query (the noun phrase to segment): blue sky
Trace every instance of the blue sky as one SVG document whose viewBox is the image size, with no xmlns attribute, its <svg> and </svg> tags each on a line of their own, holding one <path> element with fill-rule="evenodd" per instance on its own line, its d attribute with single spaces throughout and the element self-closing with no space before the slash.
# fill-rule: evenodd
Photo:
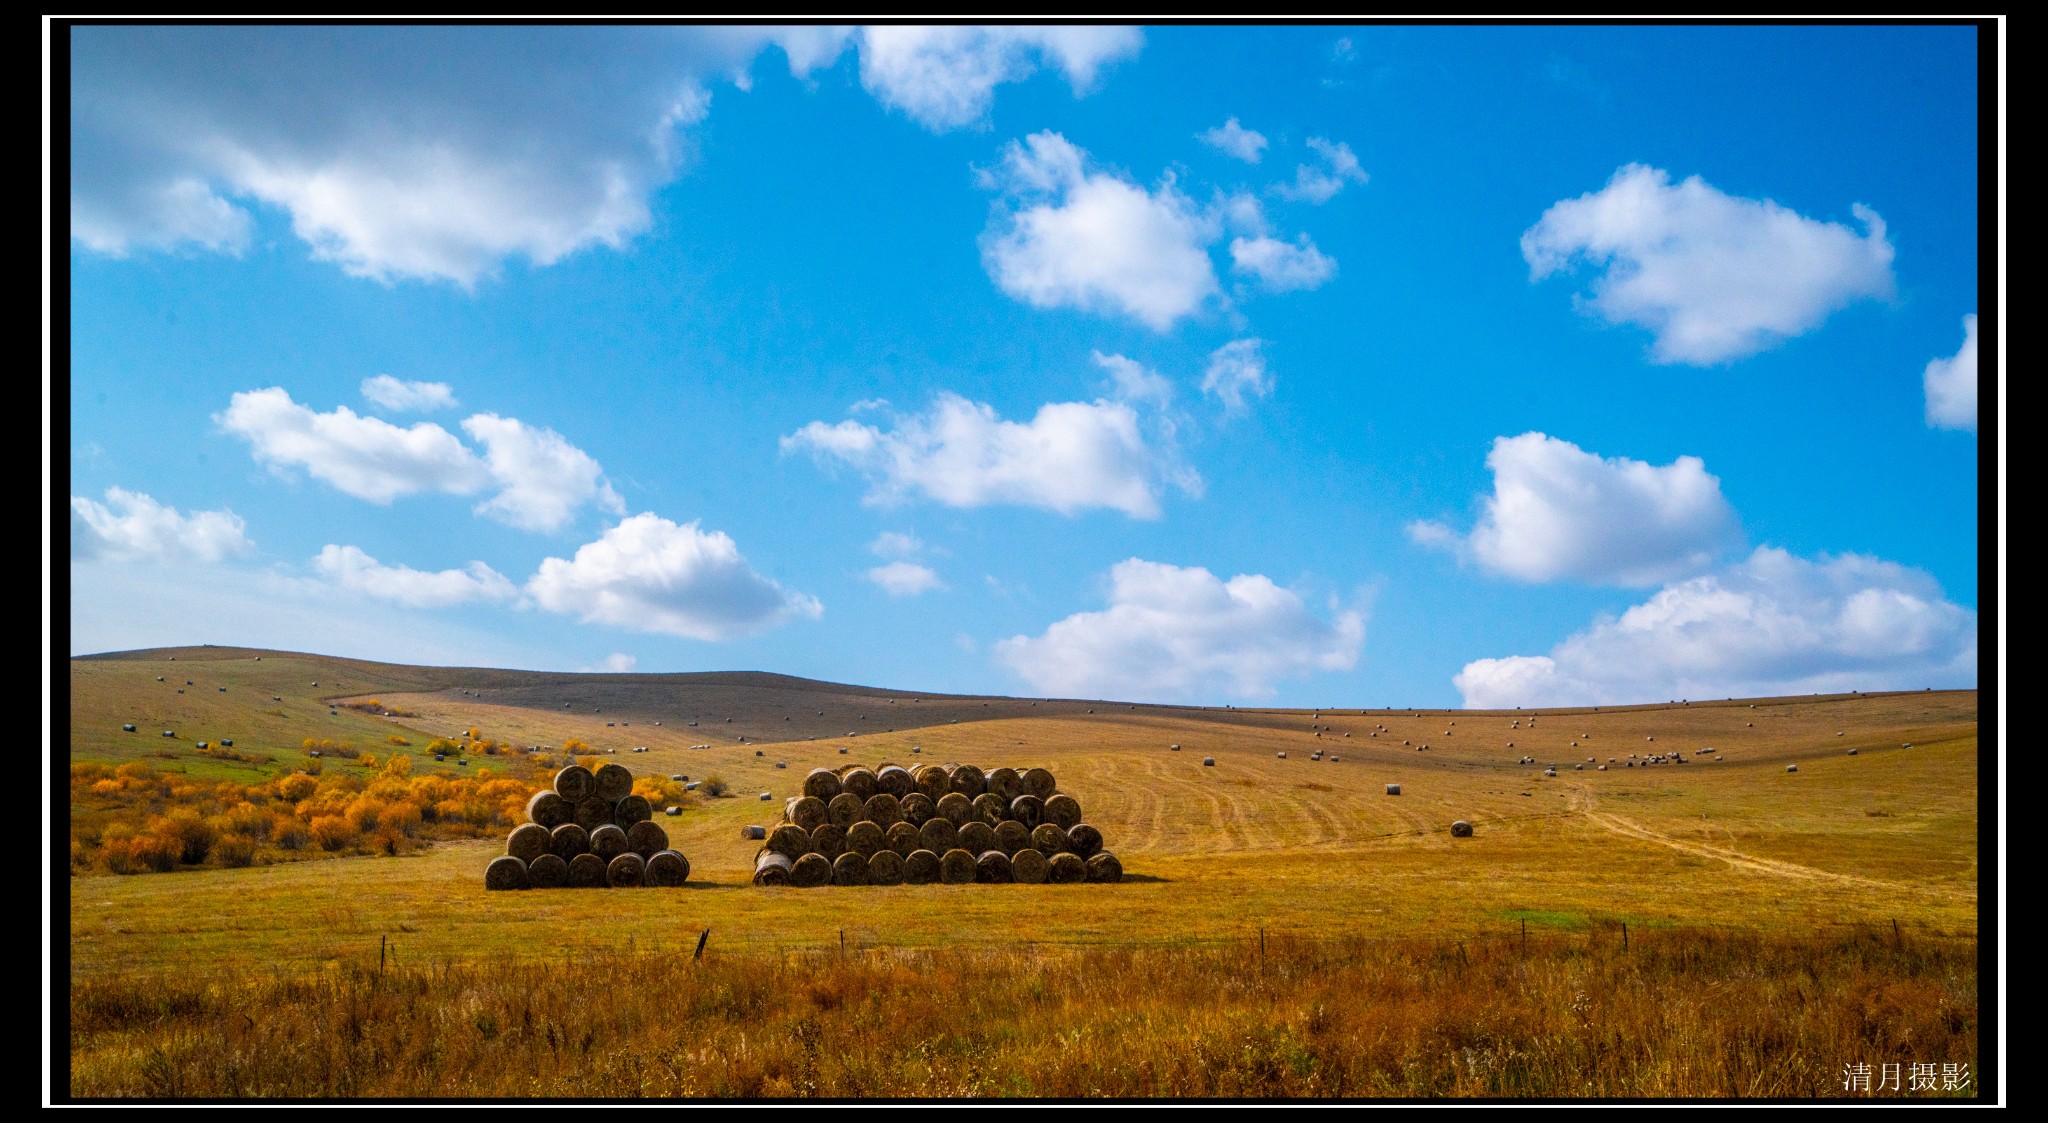
<svg viewBox="0 0 2048 1123">
<path fill-rule="evenodd" d="M 1977 71 L 1975 30 L 1955 27 L 1394 27 L 72 29 L 70 302 L 71 650 L 242 643 L 401 661 L 567 669 L 753 669 L 909 689 L 1292 705 L 1539 705 L 1977 683 Z"/>
</svg>

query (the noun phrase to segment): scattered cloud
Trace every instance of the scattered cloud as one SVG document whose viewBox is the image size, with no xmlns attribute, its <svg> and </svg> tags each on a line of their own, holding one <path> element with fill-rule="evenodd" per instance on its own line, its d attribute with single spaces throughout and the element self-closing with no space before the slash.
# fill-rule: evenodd
<svg viewBox="0 0 2048 1123">
<path fill-rule="evenodd" d="M 1370 178 L 1346 143 L 1330 141 L 1320 137 L 1311 137 L 1307 143 L 1320 157 L 1316 162 L 1299 164 L 1294 182 L 1277 184 L 1272 190 L 1283 198 L 1319 205 L 1327 202 L 1341 192 L 1347 182 L 1365 183 Z"/>
<path fill-rule="evenodd" d="M 1433 521 L 1410 524 L 1409 537 L 1421 544 L 1450 549 L 1490 572 L 1530 583 L 1564 580 L 1641 587 L 1701 572 L 1742 539 L 1737 516 L 1700 458 L 1685 455 L 1662 467 L 1623 457 L 1606 458 L 1536 431 L 1515 437 L 1497 437 L 1485 462 L 1494 475 L 1494 493 L 1481 501 L 1481 518 L 1468 536 Z"/>
<path fill-rule="evenodd" d="M 1892 247 L 1882 218 L 1859 202 L 1851 210 L 1866 232 L 1808 218 L 1771 201 L 1728 196 L 1695 175 L 1673 186 L 1668 172 L 1637 163 L 1621 167 L 1602 190 L 1556 203 L 1520 239 L 1533 281 L 1585 264 L 1603 269 L 1577 304 L 1611 323 L 1640 325 L 1654 333 L 1651 357 L 1655 362 L 1708 365 L 1740 359 L 1817 328 L 1830 314 L 1861 298 L 1888 298 L 1894 290 Z"/>
<path fill-rule="evenodd" d="M 1233 239 L 1229 245 L 1234 271 L 1253 276 L 1269 291 L 1313 290 L 1330 280 L 1336 274 L 1336 261 L 1320 252 L 1305 233 L 1294 244 L 1265 236 Z"/>
<path fill-rule="evenodd" d="M 907 597 L 946 587 L 934 571 L 923 565 L 905 561 L 897 561 L 869 569 L 865 577 L 894 597 Z"/>
<path fill-rule="evenodd" d="M 1974 610 L 1950 602 L 1929 573 L 1878 559 L 1853 554 L 1809 560 L 1766 546 L 1728 569 L 1665 587 L 1618 618 L 1603 618 L 1554 647 L 1548 655 L 1482 659 L 1468 664 L 1454 680 L 1468 708 L 1495 708 L 1652 702 L 1676 698 L 1734 697 L 1975 686 L 1978 619 Z"/>
<path fill-rule="evenodd" d="M 381 374 L 363 381 L 360 388 L 362 395 L 373 404 L 394 412 L 424 412 L 455 407 L 457 403 L 448 384 L 436 382 L 402 381 L 387 374 Z"/>
<path fill-rule="evenodd" d="M 1337 611 L 1328 622 L 1310 611 L 1299 595 L 1260 575 L 1240 575 L 1223 582 L 1204 568 L 1185 568 L 1131 558 L 1112 568 L 1108 610 L 1078 613 L 1052 624 L 1042 636 L 1013 636 L 994 645 L 995 658 L 1039 690 L 1052 695 L 1162 701 L 1211 701 L 1219 697 L 1266 698 L 1279 679 L 1354 667 L 1364 639 L 1364 615 L 1356 610 Z"/>
<path fill-rule="evenodd" d="M 1168 379 L 1140 363 L 1119 354 L 1105 355 L 1100 352 L 1093 352 L 1093 360 L 1110 376 L 1112 393 L 1115 400 L 1163 407 L 1170 403 L 1173 396 L 1173 385 Z"/>
<path fill-rule="evenodd" d="M 197 511 L 187 515 L 155 501 L 151 496 L 114 487 L 105 491 L 106 505 L 84 497 L 72 496 L 72 553 L 75 558 L 100 558 L 119 561 L 179 561 L 218 562 L 230 556 L 247 552 L 254 547 L 244 532 L 244 521 L 229 510 Z"/>
<path fill-rule="evenodd" d="M 1933 427 L 1974 431 L 1977 427 L 1977 316 L 1973 312 L 1964 318 L 1965 338 L 1958 352 L 1949 358 L 1930 361 L 1924 371 L 1927 424 Z"/>
<path fill-rule="evenodd" d="M 385 566 L 357 547 L 327 544 L 312 563 L 317 574 L 342 589 L 414 608 L 446 607 L 465 603 L 510 601 L 518 597 L 518 589 L 512 582 L 479 560 L 464 568 L 430 572 L 402 566 Z"/>
<path fill-rule="evenodd" d="M 598 665 L 581 668 L 585 673 L 631 673 L 637 667 L 637 656 L 624 653 L 611 653 Z"/>
<path fill-rule="evenodd" d="M 860 33 L 861 82 L 880 102 L 902 111 L 935 133 L 975 125 L 987 117 L 996 85 L 1020 81 L 1049 66 L 1062 72 L 1077 95 L 1088 93 L 1103 66 L 1139 53 L 1144 39 L 1138 28 L 1113 26 L 882 26 L 864 27 Z"/>
<path fill-rule="evenodd" d="M 466 494 L 482 489 L 490 480 L 489 470 L 457 437 L 437 425 L 423 421 L 403 429 L 376 418 L 359 416 L 344 406 L 323 414 L 293 401 L 285 389 L 272 388 L 234 393 L 228 409 L 213 418 L 224 429 L 249 441 L 255 459 L 279 470 L 298 468 L 350 495 L 385 505 L 400 496 L 426 491 Z"/>
<path fill-rule="evenodd" d="M 1210 129 L 1198 135 L 1198 139 L 1234 158 L 1253 164 L 1259 163 L 1268 144 L 1267 138 L 1258 132 L 1242 127 L 1236 117 L 1227 119 L 1224 125 Z"/>
<path fill-rule="evenodd" d="M 607 482 L 597 461 L 552 430 L 535 428 L 513 419 L 486 413 L 469 417 L 461 426 L 486 449 L 485 461 L 501 492 L 476 508 L 476 513 L 522 530 L 553 531 L 569 524 L 584 503 L 593 503 L 607 513 L 624 514 L 624 502 Z"/>
<path fill-rule="evenodd" d="M 579 549 L 573 559 L 546 558 L 524 589 L 541 608 L 609 627 L 714 641 L 760 632 L 798 617 L 817 618 L 823 610 L 816 598 L 789 591 L 751 569 L 728 534 L 702 531 L 696 521 L 680 525 L 648 512 L 625 519 Z"/>
<path fill-rule="evenodd" d="M 884 531 L 869 546 L 869 551 L 884 559 L 907 560 L 921 556 L 927 549 L 926 544 L 912 534 L 902 532 Z"/>
<path fill-rule="evenodd" d="M 1247 338 L 1226 343 L 1211 353 L 1201 386 L 1202 392 L 1216 396 L 1224 405 L 1226 412 L 1234 414 L 1243 411 L 1247 397 L 1265 397 L 1272 392 L 1274 381 L 1260 352 L 1264 340 Z"/>
</svg>

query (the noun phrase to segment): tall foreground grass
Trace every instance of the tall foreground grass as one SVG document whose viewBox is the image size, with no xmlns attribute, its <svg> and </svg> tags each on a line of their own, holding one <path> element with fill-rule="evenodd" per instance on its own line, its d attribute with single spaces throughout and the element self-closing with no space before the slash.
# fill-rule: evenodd
<svg viewBox="0 0 2048 1123">
<path fill-rule="evenodd" d="M 1886 931 L 1807 938 L 1674 930 L 1644 933 L 1595 932 L 1483 940 L 1257 942 L 1226 947 L 746 953 L 704 956 L 614 953 L 561 961 L 378 967 L 374 961 L 307 976 L 263 970 L 205 978 L 183 971 L 72 980 L 69 1091 L 76 1097 L 760 1097 L 981 1096 L 1842 1097 L 1845 1064 L 1967 1064 L 1974 1089 L 1989 1078 L 1977 1055 L 1976 948 L 1970 941 L 1899 941 Z"/>
</svg>

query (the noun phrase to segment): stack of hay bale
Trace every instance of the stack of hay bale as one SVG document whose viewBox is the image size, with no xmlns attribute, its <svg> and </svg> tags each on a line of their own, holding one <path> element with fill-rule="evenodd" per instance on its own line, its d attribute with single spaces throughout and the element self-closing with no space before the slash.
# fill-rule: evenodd
<svg viewBox="0 0 2048 1123">
<path fill-rule="evenodd" d="M 814 769 L 805 779 L 802 795 L 786 801 L 783 822 L 766 833 L 765 845 L 757 855 L 754 883 L 761 886 L 880 885 L 912 884 L 1117 882 L 1122 879 L 1122 864 L 1104 847 L 1100 831 L 1083 821 L 1080 801 L 1058 790 L 1054 775 L 1046 769 L 999 767 L 986 771 L 972 764 L 926 765 L 912 770 L 886 762 L 877 768 Z"/>
<path fill-rule="evenodd" d="M 508 837 L 506 855 L 494 859 L 486 869 L 485 886 L 489 890 L 567 887 L 676 887 L 687 882 L 690 867 L 687 858 L 671 848 L 665 830 L 652 821 L 652 807 L 646 799 L 632 793 L 633 775 L 627 768 L 607 762 L 594 771 L 575 764 L 558 771 L 552 788 L 535 793 L 527 803 L 528 822 L 515 828 Z"/>
</svg>

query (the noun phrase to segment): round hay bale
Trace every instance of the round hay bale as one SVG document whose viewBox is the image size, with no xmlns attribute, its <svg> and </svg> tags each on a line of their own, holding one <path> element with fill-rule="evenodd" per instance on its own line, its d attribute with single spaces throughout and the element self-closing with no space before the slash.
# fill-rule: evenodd
<svg viewBox="0 0 2048 1123">
<path fill-rule="evenodd" d="M 632 793 L 633 776 L 629 769 L 615 763 L 602 764 L 595 772 L 593 792 L 598 798 L 614 803 Z"/>
<path fill-rule="evenodd" d="M 1032 795 L 1043 801 L 1056 793 L 1057 787 L 1054 775 L 1047 769 L 1040 767 L 1034 767 L 1022 772 L 1023 793 Z"/>
<path fill-rule="evenodd" d="M 1847 755 L 1853 756 L 1858 755 L 1858 749 L 1854 748 L 1847 749 Z"/>
<path fill-rule="evenodd" d="M 868 884 L 868 866 L 867 857 L 850 850 L 838 857 L 832 864 L 832 883 L 841 886 L 859 886 Z"/>
<path fill-rule="evenodd" d="M 963 849 L 955 848 L 947 850 L 941 855 L 939 873 L 941 882 L 945 884 L 964 884 L 974 882 L 976 873 L 976 861 L 974 855 Z"/>
<path fill-rule="evenodd" d="M 1122 880 L 1123 870 L 1120 862 L 1113 853 L 1102 851 L 1089 858 L 1086 863 L 1088 881 L 1092 883 L 1116 883 Z"/>
<path fill-rule="evenodd" d="M 1451 826 L 1451 833 L 1453 837 L 1467 838 L 1473 836 L 1473 827 L 1471 823 L 1463 820 L 1455 821 Z"/>
<path fill-rule="evenodd" d="M 918 828 L 905 821 L 900 821 L 887 828 L 884 835 L 886 847 L 901 856 L 906 856 L 920 847 L 920 836 Z"/>
<path fill-rule="evenodd" d="M 1085 860 L 1070 852 L 1062 852 L 1052 855 L 1048 860 L 1047 881 L 1056 884 L 1071 884 L 1087 881 L 1087 868 Z"/>
<path fill-rule="evenodd" d="M 795 824 L 786 823 L 777 826 L 767 835 L 766 843 L 769 850 L 786 855 L 792 860 L 811 850 L 810 832 L 804 828 Z"/>
<path fill-rule="evenodd" d="M 1786 771 L 1789 773 L 1798 772 L 1798 766 L 1796 765 L 1788 765 Z"/>
<path fill-rule="evenodd" d="M 839 795 L 834 797 L 827 803 L 827 822 L 844 829 L 861 820 L 865 815 L 865 804 L 863 798 L 850 791 L 844 791 Z"/>
<path fill-rule="evenodd" d="M 639 854 L 628 851 L 611 859 L 607 866 L 606 876 L 608 885 L 613 888 L 629 888 L 642 886 L 645 882 L 646 862 Z"/>
<path fill-rule="evenodd" d="M 950 820 L 957 825 L 976 818 L 971 799 L 960 793 L 952 792 L 939 799 L 936 804 L 937 815 Z"/>
<path fill-rule="evenodd" d="M 789 873 L 789 884 L 798 888 L 815 888 L 829 883 L 832 879 L 832 861 L 819 853 L 811 853 L 798 858 L 792 863 Z"/>
<path fill-rule="evenodd" d="M 875 794 L 877 790 L 875 773 L 864 767 L 855 766 L 848 769 L 841 777 L 842 788 L 843 792 L 852 794 L 864 803 L 868 799 Z"/>
<path fill-rule="evenodd" d="M 624 829 L 652 818 L 652 806 L 646 798 L 633 794 L 629 794 L 615 803 L 613 821 Z"/>
<path fill-rule="evenodd" d="M 576 804 L 574 809 L 572 821 L 587 831 L 592 831 L 613 821 L 613 805 L 592 795 Z"/>
<path fill-rule="evenodd" d="M 757 856 L 753 882 L 754 886 L 781 886 L 790 884 L 790 875 L 793 859 L 787 855 L 765 850 Z"/>
<path fill-rule="evenodd" d="M 538 889 L 549 889 L 562 887 L 566 883 L 568 876 L 568 862 L 556 854 L 544 853 L 529 863 L 527 869 L 530 887 Z"/>
<path fill-rule="evenodd" d="M 1035 849 L 1026 847 L 1016 851 L 1010 856 L 1013 880 L 1021 884 L 1044 884 L 1049 876 L 1049 861 L 1044 855 Z"/>
<path fill-rule="evenodd" d="M 768 791 L 762 791 L 758 797 L 760 801 L 770 801 L 772 798 L 772 792 Z"/>
<path fill-rule="evenodd" d="M 767 827 L 760 825 L 747 825 L 742 827 L 742 838 L 746 840 L 764 840 L 768 837 Z"/>
<path fill-rule="evenodd" d="M 987 823 L 979 820 L 972 820 L 959 827 L 958 846 L 976 855 L 996 848 L 997 844 L 994 828 Z"/>
<path fill-rule="evenodd" d="M 1202 764 L 1206 767 L 1215 767 L 1215 758 L 1211 757 L 1205 757 Z"/>
<path fill-rule="evenodd" d="M 801 827 L 807 831 L 814 829 L 818 825 L 829 821 L 827 806 L 823 800 L 813 796 L 801 796 L 786 801 L 784 814 L 785 821 Z"/>
<path fill-rule="evenodd" d="M 920 885 L 933 883 L 939 880 L 940 868 L 939 854 L 929 849 L 918 848 L 904 858 L 904 879 L 906 883 Z"/>
<path fill-rule="evenodd" d="M 980 768 L 971 764 L 962 764 L 955 767 L 951 774 L 952 791 L 971 798 L 986 792 L 986 777 Z"/>
<path fill-rule="evenodd" d="M 1275 752 L 1278 759 L 1286 759 L 1288 754 L 1284 751 Z"/>
<path fill-rule="evenodd" d="M 1385 788 L 1385 794 L 1393 796 L 1397 796 L 1401 794 L 1401 786 L 1398 784 L 1388 784 Z"/>
<path fill-rule="evenodd" d="M 606 886 L 606 861 L 593 853 L 585 852 L 570 859 L 568 865 L 567 886 L 571 888 L 593 888 Z"/>
<path fill-rule="evenodd" d="M 522 890 L 531 887 L 527 863 L 516 857 L 507 855 L 494 858 L 486 868 L 485 885 L 486 890 Z"/>
<path fill-rule="evenodd" d="M 938 854 L 942 854 L 959 846 L 958 831 L 952 820 L 942 816 L 933 816 L 918 828 L 918 835 L 921 846 Z"/>
<path fill-rule="evenodd" d="M 986 792 L 997 797 L 1006 805 L 1022 792 L 1022 783 L 1020 775 L 1013 769 L 1006 767 L 999 767 L 988 771 L 985 777 Z"/>
<path fill-rule="evenodd" d="M 544 790 L 534 794 L 529 800 L 526 807 L 526 815 L 529 822 L 550 830 L 569 821 L 573 814 L 573 806 L 552 790 Z"/>
<path fill-rule="evenodd" d="M 1083 822 L 1068 830 L 1068 850 L 1086 860 L 1101 851 L 1103 844 L 1103 839 L 1099 829 Z"/>
<path fill-rule="evenodd" d="M 515 828 L 508 834 L 506 854 L 519 859 L 523 862 L 528 862 L 551 849 L 552 837 L 547 828 L 528 822 Z"/>
<path fill-rule="evenodd" d="M 1030 832 L 1030 846 L 1048 857 L 1066 851 L 1068 843 L 1066 830 L 1051 821 L 1039 825 Z"/>
<path fill-rule="evenodd" d="M 934 801 L 920 791 L 914 790 L 899 799 L 899 811 L 903 821 L 914 827 L 921 827 L 925 821 L 937 814 Z"/>
<path fill-rule="evenodd" d="M 997 845 L 1004 852 L 1014 854 L 1031 846 L 1031 830 L 1022 823 L 1014 820 L 1006 820 L 995 825 Z"/>
<path fill-rule="evenodd" d="M 675 850 L 663 849 L 646 859 L 644 882 L 645 886 L 669 888 L 678 887 L 687 882 L 690 868 L 687 858 Z"/>
<path fill-rule="evenodd" d="M 980 854 L 976 860 L 975 882 L 979 884 L 1006 884 L 1014 881 L 1014 872 L 1012 863 L 1008 855 L 998 850 L 989 850 Z"/>
<path fill-rule="evenodd" d="M 1007 813 L 1008 805 L 999 797 L 992 793 L 986 792 L 972 798 L 970 820 L 984 822 L 992 826 L 1009 817 Z"/>
<path fill-rule="evenodd" d="M 653 855 L 669 849 L 669 841 L 667 833 L 661 826 L 649 820 L 644 820 L 633 824 L 627 830 L 628 847 L 633 852 L 639 854 L 642 858 L 651 860 Z"/>
<path fill-rule="evenodd" d="M 869 884 L 886 886 L 903 884 L 906 874 L 904 856 L 891 849 L 884 849 L 878 851 L 868 859 L 867 868 Z"/>
<path fill-rule="evenodd" d="M 1034 827 L 1045 821 L 1045 811 L 1044 799 L 1034 794 L 1027 793 L 1019 795 L 1010 805 L 1008 817 L 1022 823 L 1027 827 Z"/>
<path fill-rule="evenodd" d="M 846 848 L 848 852 L 855 853 L 864 859 L 886 847 L 886 835 L 883 829 L 875 823 L 863 820 L 854 824 L 846 830 Z"/>
<path fill-rule="evenodd" d="M 906 795 L 918 789 L 915 781 L 908 770 L 898 765 L 886 765 L 877 772 L 877 786 L 878 792 L 886 793 L 900 800 Z"/>
<path fill-rule="evenodd" d="M 810 832 L 811 852 L 822 856 L 829 861 L 835 859 L 846 850 L 846 830 L 829 822 L 820 825 Z"/>
<path fill-rule="evenodd" d="M 560 797 L 571 804 L 578 804 L 594 795 L 594 777 L 591 771 L 581 766 L 572 764 L 558 771 L 554 779 L 554 789 Z"/>
<path fill-rule="evenodd" d="M 602 859 L 608 864 L 616 857 L 629 851 L 630 845 L 625 831 L 614 824 L 604 824 L 590 832 L 589 841 L 590 852 Z"/>
<path fill-rule="evenodd" d="M 1063 830 L 1070 827 L 1081 820 L 1081 807 L 1077 799 L 1065 793 L 1057 793 L 1043 802 L 1042 822 L 1057 826 Z"/>
<path fill-rule="evenodd" d="M 864 817 L 885 830 L 901 820 L 900 804 L 896 796 L 883 791 L 878 791 L 866 800 L 864 807 Z"/>
<path fill-rule="evenodd" d="M 951 777 L 942 766 L 934 765 L 926 765 L 915 770 L 913 776 L 919 791 L 936 804 L 945 795 L 951 791 Z"/>
<path fill-rule="evenodd" d="M 828 768 L 816 768 L 808 773 L 803 784 L 803 795 L 822 801 L 828 801 L 843 790 L 843 786 L 837 773 Z"/>
<path fill-rule="evenodd" d="M 577 824 L 570 822 L 556 827 L 550 834 L 550 852 L 568 861 L 580 854 L 587 853 L 589 848 L 588 832 Z"/>
</svg>

